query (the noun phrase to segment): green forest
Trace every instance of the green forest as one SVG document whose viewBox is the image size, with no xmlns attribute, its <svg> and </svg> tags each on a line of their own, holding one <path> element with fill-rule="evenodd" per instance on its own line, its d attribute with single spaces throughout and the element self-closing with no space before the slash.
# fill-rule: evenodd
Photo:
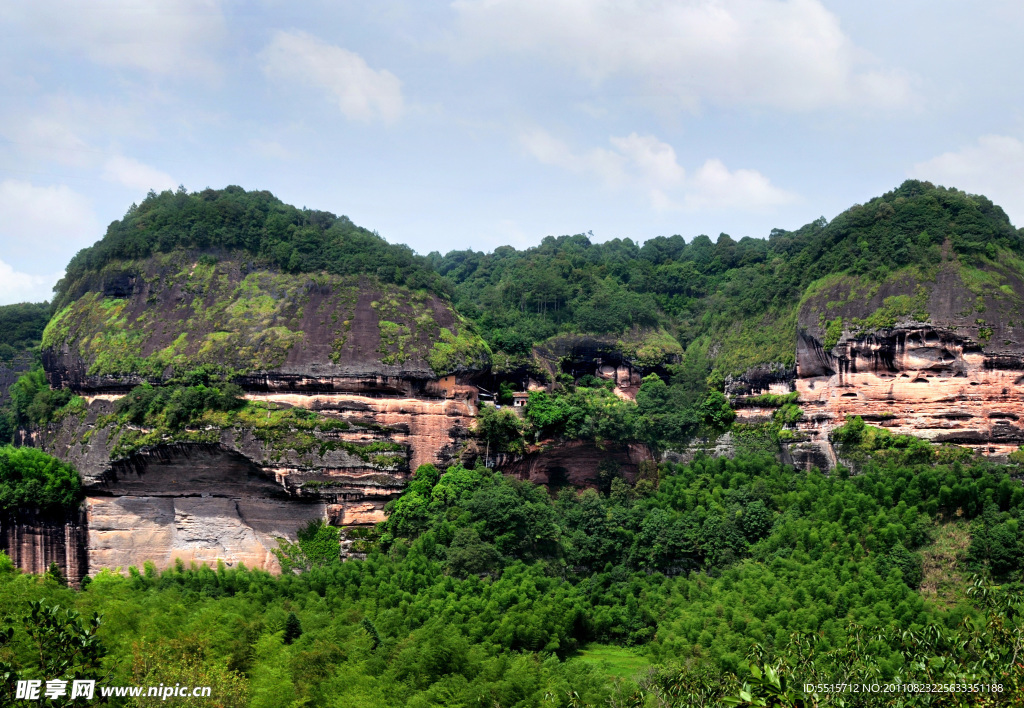
<svg viewBox="0 0 1024 708">
<path fill-rule="evenodd" d="M 288 573 L 278 576 L 243 568 L 131 568 L 126 576 L 104 569 L 77 591 L 67 588 L 57 570 L 40 577 L 24 575 L 0 558 L 0 615 L 6 618 L 0 664 L 7 677 L 42 678 L 53 655 L 66 657 L 70 671 L 115 685 L 153 685 L 174 681 L 213 686 L 212 706 L 408 706 L 1015 705 L 1023 686 L 1020 571 L 1024 557 L 1024 495 L 1017 466 L 944 459 L 938 451 L 892 441 L 885 455 L 869 454 L 860 472 L 799 472 L 768 457 L 699 458 L 689 465 L 650 464 L 634 487 L 613 475 L 607 491 L 563 489 L 558 495 L 487 469 L 421 467 L 378 531 L 363 540 L 366 560 L 338 561 L 339 529 L 313 524 L 278 552 Z M 917 684 L 986 684 L 988 693 L 829 694 L 804 688 L 818 683 Z M 19 450 L 0 453 L 0 498 L 11 499 L 34 482 L 11 472 Z M 39 625 L 31 603 L 58 610 L 59 621 Z M 842 432 L 849 444 L 863 444 L 865 425 L 856 421 Z"/>
</svg>

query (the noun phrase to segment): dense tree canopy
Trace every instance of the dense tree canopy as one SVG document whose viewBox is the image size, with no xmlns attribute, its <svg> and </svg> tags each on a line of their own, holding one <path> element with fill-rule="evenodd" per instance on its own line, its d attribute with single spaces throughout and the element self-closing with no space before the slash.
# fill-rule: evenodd
<svg viewBox="0 0 1024 708">
<path fill-rule="evenodd" d="M 84 496 L 77 471 L 72 467 L 34 448 L 17 448 L 7 445 L 0 448 L 0 511 L 8 513 L 36 509 L 48 512 L 62 511 L 75 508 Z"/>
<path fill-rule="evenodd" d="M 987 198 L 909 180 L 894 191 L 843 212 L 830 223 L 821 218 L 795 231 L 773 230 L 767 239 L 745 237 L 737 241 L 723 233 L 715 241 L 702 234 L 688 241 L 679 235 L 653 238 L 640 245 L 626 238 L 595 244 L 585 235 L 548 237 L 538 246 L 521 251 L 504 246 L 489 254 L 465 250 L 428 256 L 434 268 L 453 283 L 455 305 L 476 322 L 494 349 L 513 354 L 524 354 L 532 344 L 563 331 L 621 334 L 631 327 L 665 326 L 685 347 L 709 337 L 729 343 L 715 366 L 730 374 L 753 363 L 793 360 L 796 303 L 810 283 L 825 276 L 846 273 L 880 281 L 898 269 L 913 265 L 924 268 L 941 260 L 941 246 L 949 240 L 952 252 L 973 265 L 996 259 L 1001 251 L 1024 254 L 1024 237 L 1013 228 L 1004 212 Z M 729 338 L 733 329 L 742 336 Z"/>
<path fill-rule="evenodd" d="M 7 362 L 26 350 L 38 345 L 43 330 L 50 316 L 51 309 L 47 303 L 22 303 L 0 307 L 0 363 Z"/>
<path fill-rule="evenodd" d="M 132 206 L 122 219 L 111 223 L 104 237 L 94 245 L 79 252 L 68 265 L 66 276 L 57 284 L 55 304 L 58 309 L 79 295 L 90 281 L 88 277 L 112 262 L 139 259 L 184 248 L 200 252 L 245 251 L 272 267 L 291 273 L 325 271 L 339 275 L 372 274 L 384 282 L 443 290 L 443 284 L 407 246 L 390 244 L 375 233 L 355 225 L 346 217 L 287 205 L 266 191 L 247 192 L 236 185 L 219 190 L 208 189 L 194 194 L 185 191 L 152 193 L 140 204 Z"/>
</svg>

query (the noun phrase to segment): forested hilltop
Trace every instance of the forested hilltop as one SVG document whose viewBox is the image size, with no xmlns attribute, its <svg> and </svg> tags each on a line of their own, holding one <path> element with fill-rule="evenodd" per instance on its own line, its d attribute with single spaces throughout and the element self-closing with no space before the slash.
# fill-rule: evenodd
<svg viewBox="0 0 1024 708">
<path fill-rule="evenodd" d="M 1024 257 L 1024 236 L 989 198 L 909 180 L 897 189 L 848 210 L 828 222 L 821 218 L 795 231 L 773 230 L 767 238 L 752 238 L 659 236 L 639 244 L 625 238 L 595 244 L 585 235 L 546 237 L 540 245 L 522 251 L 502 246 L 493 252 L 457 251 L 418 256 L 405 246 L 389 244 L 376 233 L 354 225 L 347 217 L 288 206 L 267 192 L 247 192 L 241 188 L 153 194 L 109 227 L 103 239 L 74 256 L 55 292 L 55 311 L 82 293 L 89 283 L 116 269 L 115 264 L 184 249 L 194 253 L 244 251 L 257 263 L 291 274 L 325 271 L 337 275 L 372 274 L 384 282 L 426 289 L 450 298 L 458 311 L 475 323 L 494 352 L 526 357 L 533 346 L 563 332 L 622 335 L 632 328 L 663 328 L 684 348 L 715 349 L 709 363 L 724 375 L 741 373 L 752 366 L 774 362 L 793 365 L 797 308 L 814 283 L 844 275 L 860 278 L 866 287 L 897 279 L 908 269 L 924 277 L 946 258 L 953 258 L 971 272 L 1004 264 L 1002 254 Z"/>
<path fill-rule="evenodd" d="M 504 246 L 489 254 L 471 251 L 431 254 L 427 259 L 436 270 L 453 284 L 455 307 L 477 323 L 494 350 L 523 355 L 533 345 L 564 331 L 622 334 L 627 328 L 663 326 L 686 348 L 717 349 L 709 363 L 723 374 L 739 374 L 752 366 L 774 362 L 793 365 L 798 305 L 812 283 L 842 275 L 861 277 L 867 287 L 895 279 L 908 268 L 924 275 L 952 254 L 967 268 L 985 268 L 998 262 L 1002 253 L 1024 256 L 1024 234 L 1012 226 L 1003 210 L 986 198 L 910 180 L 896 190 L 845 211 L 828 223 L 822 218 L 795 231 L 773 230 L 767 239 L 744 237 L 738 241 L 723 233 L 714 242 L 703 234 L 686 241 L 682 236 L 655 237 L 640 245 L 620 238 L 595 245 L 584 235 L 545 238 L 541 245 L 521 251 Z"/>
</svg>

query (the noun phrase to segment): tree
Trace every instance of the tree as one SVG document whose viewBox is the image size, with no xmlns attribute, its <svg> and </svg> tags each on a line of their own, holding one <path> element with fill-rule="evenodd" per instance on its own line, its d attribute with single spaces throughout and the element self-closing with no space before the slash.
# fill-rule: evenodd
<svg viewBox="0 0 1024 708">
<path fill-rule="evenodd" d="M 282 566 L 282 572 L 304 572 L 316 567 L 321 567 L 340 561 L 340 529 L 330 525 L 321 519 L 313 519 L 297 532 L 298 543 L 292 543 L 283 538 L 277 538 L 279 547 L 273 551 Z"/>
<path fill-rule="evenodd" d="M 473 527 L 458 529 L 447 551 L 447 563 L 449 572 L 454 576 L 461 577 L 486 573 L 496 568 L 499 560 L 498 552 L 492 544 L 484 542 Z"/>
<path fill-rule="evenodd" d="M 487 443 L 491 452 L 502 452 L 520 455 L 526 452 L 526 444 L 523 436 L 524 428 L 524 422 L 514 411 L 506 408 L 500 410 L 490 406 L 481 405 L 474 432 Z"/>
<path fill-rule="evenodd" d="M 46 575 L 53 579 L 58 585 L 67 586 L 67 580 L 64 575 L 59 566 L 56 562 L 51 562 L 46 573 Z"/>
<path fill-rule="evenodd" d="M 290 612 L 285 622 L 283 638 L 284 644 L 289 645 L 299 638 L 303 632 L 300 620 L 294 612 Z"/>
</svg>

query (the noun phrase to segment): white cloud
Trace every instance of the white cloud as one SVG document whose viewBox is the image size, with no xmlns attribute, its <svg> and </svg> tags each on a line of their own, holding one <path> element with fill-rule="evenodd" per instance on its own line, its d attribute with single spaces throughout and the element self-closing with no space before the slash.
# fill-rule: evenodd
<svg viewBox="0 0 1024 708">
<path fill-rule="evenodd" d="M 388 70 L 373 70 L 357 53 L 327 43 L 302 31 L 278 31 L 263 54 L 265 74 L 273 78 L 321 89 L 329 93 L 344 115 L 352 120 L 369 121 L 377 117 L 389 123 L 399 118 L 404 108 L 400 80 Z"/>
<path fill-rule="evenodd" d="M 953 152 L 947 152 L 927 161 L 916 164 L 910 169 L 910 176 L 966 191 L 971 193 L 984 194 L 1005 210 L 1013 222 L 1018 226 L 1024 223 L 1024 142 L 1014 137 L 994 135 L 980 137 L 975 144 Z"/>
<path fill-rule="evenodd" d="M 225 33 L 225 21 L 219 0 L 147 0 L 143 2 L 96 2 L 92 0 L 35 0 L 30 3 L 15 3 L 6 9 L 55 50 L 80 52 L 96 63 L 108 66 L 135 68 L 163 75 L 217 73 L 218 69 L 210 53 L 221 43 Z"/>
<path fill-rule="evenodd" d="M 617 187 L 627 180 L 625 172 L 626 160 L 622 154 L 603 148 L 594 148 L 582 154 L 573 153 L 567 145 L 542 129 L 534 129 L 520 134 L 520 141 L 527 151 L 542 163 L 559 167 L 576 173 L 593 175 L 600 178 L 610 186 Z"/>
<path fill-rule="evenodd" d="M 88 145 L 69 122 L 52 115 L 38 115 L 34 116 L 19 116 L 1 131 L 23 154 L 52 161 L 62 165 L 77 166 L 88 165 L 94 158 Z"/>
<path fill-rule="evenodd" d="M 796 195 L 773 186 L 768 178 L 755 170 L 740 169 L 730 172 L 719 159 L 709 159 L 694 173 L 685 196 L 685 205 L 692 209 L 715 208 L 760 209 L 787 204 L 796 201 Z"/>
<path fill-rule="evenodd" d="M 5 261 L 23 270 L 51 273 L 64 266 L 74 253 L 93 242 L 101 236 L 99 225 L 89 200 L 66 186 L 38 187 L 27 182 L 9 179 L 0 183 L 0 214 L 4 215 L 0 223 L 0 251 Z"/>
<path fill-rule="evenodd" d="M 144 164 L 134 159 L 122 156 L 113 156 L 104 162 L 103 178 L 107 180 L 141 192 L 152 190 L 159 192 L 169 189 L 174 189 L 177 183 L 171 176 L 157 169 Z"/>
<path fill-rule="evenodd" d="M 63 272 L 49 275 L 33 275 L 16 271 L 4 261 L 0 260 L 0 305 L 6 305 L 15 303 L 49 301 L 52 297 L 52 290 L 57 281 L 63 276 Z"/>
<path fill-rule="evenodd" d="M 741 169 L 730 172 L 720 160 L 709 159 L 689 177 L 678 161 L 674 147 L 652 136 L 633 133 L 624 137 L 611 137 L 609 141 L 613 149 L 596 147 L 576 154 L 563 142 L 539 128 L 522 133 L 520 141 L 527 151 L 542 163 L 559 167 L 575 173 L 596 177 L 613 189 L 625 187 L 645 192 L 653 208 L 660 210 L 684 208 L 691 210 L 725 208 L 759 210 L 794 202 L 797 195 L 773 186 L 769 179 L 755 170 Z"/>
<path fill-rule="evenodd" d="M 521 0 L 456 0 L 453 4 L 461 22 L 461 42 L 454 51 L 482 54 L 500 51 L 536 55 L 568 65 L 596 84 L 612 77 L 643 80 L 647 92 L 667 93 L 683 105 L 693 109 L 703 102 L 762 105 L 789 110 L 810 110 L 832 105 L 898 106 L 907 102 L 911 93 L 907 75 L 877 66 L 843 33 L 838 19 L 817 0 Z"/>
<path fill-rule="evenodd" d="M 609 140 L 615 148 L 634 165 L 645 178 L 657 185 L 663 187 L 682 183 L 686 173 L 678 163 L 674 148 L 652 136 L 643 136 L 633 133 L 626 137 L 613 137 Z"/>
</svg>

